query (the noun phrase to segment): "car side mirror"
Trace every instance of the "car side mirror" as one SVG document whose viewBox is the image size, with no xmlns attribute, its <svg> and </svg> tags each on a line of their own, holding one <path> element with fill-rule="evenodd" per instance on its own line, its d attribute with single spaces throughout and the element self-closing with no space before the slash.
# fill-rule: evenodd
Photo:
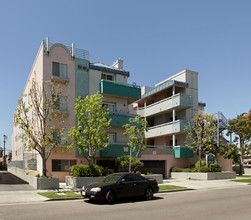
<svg viewBox="0 0 251 220">
<path fill-rule="evenodd" d="M 124 183 L 125 181 L 125 179 L 121 179 L 120 182 L 120 183 Z"/>
</svg>

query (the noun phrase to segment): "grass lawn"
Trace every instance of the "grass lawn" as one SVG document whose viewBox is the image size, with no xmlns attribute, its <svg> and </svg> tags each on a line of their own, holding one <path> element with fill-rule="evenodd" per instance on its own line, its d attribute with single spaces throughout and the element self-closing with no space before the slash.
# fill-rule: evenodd
<svg viewBox="0 0 251 220">
<path fill-rule="evenodd" d="M 186 187 L 175 186 L 171 185 L 159 185 L 159 191 L 173 190 L 180 189 L 186 189 Z"/>
<path fill-rule="evenodd" d="M 251 179 L 243 178 L 245 179 L 242 179 L 230 180 L 236 182 L 251 183 Z"/>
<path fill-rule="evenodd" d="M 244 175 L 242 176 L 236 175 L 237 178 L 251 178 L 251 176 L 249 175 Z"/>
<path fill-rule="evenodd" d="M 81 197 L 81 196 L 78 192 L 78 194 L 75 192 L 71 191 L 67 191 L 65 192 L 59 192 L 61 193 L 57 192 L 40 192 L 37 194 L 50 198 L 50 199 L 61 198 L 66 198 L 77 197 Z"/>
</svg>

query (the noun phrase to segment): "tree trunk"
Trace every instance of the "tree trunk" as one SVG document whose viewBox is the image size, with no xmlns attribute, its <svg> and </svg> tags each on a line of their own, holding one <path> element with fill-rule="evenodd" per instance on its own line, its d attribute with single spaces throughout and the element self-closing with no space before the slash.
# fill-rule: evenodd
<svg viewBox="0 0 251 220">
<path fill-rule="evenodd" d="M 46 160 L 47 159 L 43 158 L 43 176 L 46 176 Z"/>
</svg>

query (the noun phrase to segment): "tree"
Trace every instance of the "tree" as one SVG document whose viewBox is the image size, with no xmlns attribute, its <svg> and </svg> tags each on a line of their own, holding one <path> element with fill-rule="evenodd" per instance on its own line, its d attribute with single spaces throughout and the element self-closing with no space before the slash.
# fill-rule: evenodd
<svg viewBox="0 0 251 220">
<path fill-rule="evenodd" d="M 228 135 L 234 134 L 235 136 L 233 143 L 233 144 L 236 149 L 239 145 L 239 154 L 240 156 L 239 161 L 240 167 L 239 171 L 239 175 L 242 175 L 243 165 L 243 160 L 245 156 L 245 155 L 249 155 L 251 151 L 251 115 L 250 115 L 243 114 L 239 115 L 235 118 L 228 121 L 229 125 L 228 126 L 227 136 Z"/>
<path fill-rule="evenodd" d="M 196 113 L 195 117 L 192 120 L 189 124 L 187 128 L 188 134 L 187 132 L 186 146 L 187 146 L 197 152 L 199 159 L 199 167 L 201 167 L 201 161 L 202 157 L 205 157 L 205 154 L 211 152 L 215 152 L 216 150 L 215 142 L 216 124 L 215 120 L 212 115 L 200 113 Z"/>
<path fill-rule="evenodd" d="M 58 143 L 60 138 L 62 141 L 63 132 L 59 132 L 55 125 L 56 123 L 60 128 L 64 124 L 63 115 L 58 115 L 58 105 L 60 102 L 60 97 L 62 97 L 62 91 L 59 85 L 57 85 L 50 81 L 44 82 L 40 88 L 38 84 L 35 80 L 32 80 L 31 88 L 29 89 L 27 94 L 22 94 L 21 98 L 18 101 L 18 106 L 15 113 L 14 118 L 14 122 L 18 124 L 20 129 L 22 129 L 22 136 L 21 134 L 22 141 L 25 147 L 30 150 L 34 149 L 38 152 L 42 159 L 43 163 L 43 176 L 46 176 L 46 162 L 50 155 L 53 150 L 54 150 L 62 144 L 62 142 Z M 54 137 L 56 133 L 57 138 Z"/>
<path fill-rule="evenodd" d="M 95 163 L 95 157 L 97 150 L 101 150 L 109 146 L 108 140 L 109 138 L 106 130 L 110 128 L 110 123 L 111 119 L 108 118 L 109 111 L 107 107 L 103 105 L 103 100 L 102 102 L 103 96 L 98 93 L 84 98 L 80 97 L 76 99 L 75 110 L 75 114 L 77 118 L 77 126 L 70 129 L 69 134 L 72 138 L 72 142 L 69 148 L 72 148 L 73 146 L 77 146 L 79 150 L 89 162 L 89 165 Z"/>
<path fill-rule="evenodd" d="M 122 155 L 122 156 L 117 158 L 115 161 L 117 168 L 118 166 L 118 171 L 121 172 L 128 172 L 129 170 L 130 156 L 126 155 Z M 138 157 L 132 157 L 131 160 L 131 169 L 134 173 L 135 172 L 139 171 L 140 172 L 144 165 L 143 162 L 142 163 Z"/>
<path fill-rule="evenodd" d="M 129 133 L 129 141 L 128 146 L 134 151 L 132 152 L 136 152 L 136 157 L 139 157 L 141 151 L 145 150 L 146 148 L 145 132 L 149 131 L 148 130 L 148 124 L 146 120 L 138 115 L 138 116 L 129 119 L 129 123 L 123 126 L 125 129 L 124 135 L 128 135 Z"/>
</svg>

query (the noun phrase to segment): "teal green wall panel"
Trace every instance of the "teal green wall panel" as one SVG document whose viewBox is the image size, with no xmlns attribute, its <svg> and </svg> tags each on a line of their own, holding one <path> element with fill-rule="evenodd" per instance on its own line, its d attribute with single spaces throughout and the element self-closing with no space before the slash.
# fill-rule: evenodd
<svg viewBox="0 0 251 220">
<path fill-rule="evenodd" d="M 107 149 L 106 147 L 104 150 L 100 151 L 100 157 L 119 157 L 123 155 L 130 155 L 130 147 L 129 147 L 126 145 L 114 145 L 110 144 Z M 135 156 L 135 152 L 132 152 L 132 155 Z"/>
<path fill-rule="evenodd" d="M 181 132 L 185 132 L 187 127 L 188 127 L 188 121 L 182 120 L 178 120 L 180 121 L 176 121 L 173 123 L 172 130 L 173 133 Z"/>
<path fill-rule="evenodd" d="M 76 98 L 80 97 L 78 96 L 85 97 L 89 94 L 89 61 L 87 60 L 76 58 L 75 59 L 75 98 Z M 76 146 L 76 157 L 83 157 L 83 154 L 79 152 L 78 148 Z M 76 119 L 76 126 L 77 124 L 77 117 Z M 85 153 L 88 154 L 88 153 L 89 152 Z"/>
<path fill-rule="evenodd" d="M 172 105 L 173 107 L 182 106 L 192 107 L 193 105 L 193 97 L 188 95 L 182 94 L 177 94 L 179 95 L 175 95 L 172 99 Z"/>
<path fill-rule="evenodd" d="M 174 148 L 174 157 L 177 158 L 192 158 L 193 156 L 193 151 L 191 149 L 187 148 Z"/>
<path fill-rule="evenodd" d="M 84 97 L 88 95 L 89 93 L 89 71 L 88 67 L 89 65 L 89 61 L 87 60 L 81 59 L 77 59 L 76 57 L 75 62 L 75 72 L 76 70 L 75 77 L 75 97 L 77 98 L 80 96 Z M 79 66 L 83 68 L 78 68 Z"/>
<path fill-rule="evenodd" d="M 113 126 L 118 126 L 122 127 L 124 125 L 129 123 L 129 119 L 133 117 L 134 116 L 125 115 L 113 114 L 109 114 L 109 116 L 108 117 L 112 119 L 110 125 Z"/>
<path fill-rule="evenodd" d="M 101 94 L 108 94 L 120 96 L 132 98 L 136 99 L 140 99 L 141 97 L 141 90 L 139 87 L 135 87 L 131 85 L 117 82 L 110 81 L 106 81 L 102 80 L 101 83 L 100 90 Z"/>
</svg>

